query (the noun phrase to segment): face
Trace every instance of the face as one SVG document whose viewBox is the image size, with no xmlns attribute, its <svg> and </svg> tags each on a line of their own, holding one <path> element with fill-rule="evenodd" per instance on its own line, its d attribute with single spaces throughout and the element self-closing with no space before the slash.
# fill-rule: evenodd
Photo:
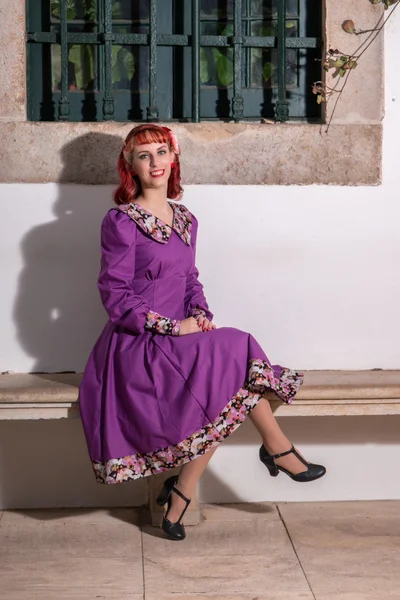
<svg viewBox="0 0 400 600">
<path fill-rule="evenodd" d="M 133 149 L 133 156 L 132 167 L 139 177 L 141 181 L 143 188 L 150 188 L 166 186 L 171 172 L 171 164 L 174 160 L 174 152 L 169 149 L 168 144 L 160 142 L 155 142 L 150 144 L 136 145 Z"/>
</svg>

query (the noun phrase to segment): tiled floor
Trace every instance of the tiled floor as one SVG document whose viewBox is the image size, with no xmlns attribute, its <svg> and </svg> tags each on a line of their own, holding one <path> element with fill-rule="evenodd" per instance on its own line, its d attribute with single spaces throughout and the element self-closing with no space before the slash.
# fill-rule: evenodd
<svg viewBox="0 0 400 600">
<path fill-rule="evenodd" d="M 161 531 L 150 526 L 143 511 L 131 509 L 65 509 L 0 512 L 0 597 L 6 600 L 337 600 L 400 600 L 400 501 L 362 502 L 255 504 L 203 506 L 204 522 L 198 527 L 188 527 L 186 541 L 174 542 L 164 538 Z"/>
</svg>

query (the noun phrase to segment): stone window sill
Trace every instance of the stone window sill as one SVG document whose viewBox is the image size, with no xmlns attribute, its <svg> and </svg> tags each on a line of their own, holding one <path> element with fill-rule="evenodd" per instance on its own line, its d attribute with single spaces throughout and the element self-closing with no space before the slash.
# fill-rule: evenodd
<svg viewBox="0 0 400 600">
<path fill-rule="evenodd" d="M 381 182 L 382 124 L 332 125 L 328 136 L 321 132 L 321 125 L 301 124 L 232 124 L 204 122 L 199 124 L 174 124 L 173 129 L 179 140 L 182 150 L 181 164 L 184 184 L 259 185 L 299 185 L 322 184 L 351 185 L 373 185 Z M 1 122 L 0 129 L 2 144 L 0 150 L 0 181 L 39 183 L 51 182 L 93 184 L 113 184 L 117 182 L 116 166 L 123 139 L 134 125 L 133 123 L 65 123 Z"/>
</svg>

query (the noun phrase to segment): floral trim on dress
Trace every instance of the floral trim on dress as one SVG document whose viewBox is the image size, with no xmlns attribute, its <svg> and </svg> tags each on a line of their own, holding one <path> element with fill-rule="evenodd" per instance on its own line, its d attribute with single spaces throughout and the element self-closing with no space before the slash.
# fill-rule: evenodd
<svg viewBox="0 0 400 600">
<path fill-rule="evenodd" d="M 207 316 L 206 311 L 200 308 L 196 307 L 190 311 L 189 316 L 198 319 L 199 316 L 203 316 L 206 320 Z"/>
<path fill-rule="evenodd" d="M 192 216 L 189 210 L 183 205 L 169 202 L 174 214 L 172 228 L 150 212 L 145 209 L 138 204 L 134 203 L 121 205 L 116 208 L 127 214 L 144 232 L 148 234 L 156 241 L 162 243 L 167 243 L 173 230 L 175 231 L 186 245 L 190 246 L 192 223 Z"/>
<path fill-rule="evenodd" d="M 283 368 L 278 377 L 270 365 L 261 359 L 251 359 L 249 363 L 249 378 L 245 384 L 229 402 L 218 416 L 210 423 L 176 445 L 172 445 L 156 451 L 143 454 L 139 453 L 109 460 L 104 462 L 91 461 L 98 483 L 111 484 L 126 482 L 162 472 L 179 466 L 202 455 L 218 444 L 235 431 L 257 404 L 267 390 L 273 390 L 285 403 L 291 403 L 294 396 L 303 381 L 304 373 Z"/>
<path fill-rule="evenodd" d="M 270 366 L 264 361 L 260 359 L 254 359 L 250 361 L 249 370 L 249 377 L 248 381 L 253 391 L 265 391 L 266 386 L 272 389 L 282 401 L 291 404 L 299 388 L 303 381 L 304 373 L 284 368 L 278 378 Z"/>
<path fill-rule="evenodd" d="M 174 212 L 173 228 L 178 235 L 179 235 L 186 245 L 190 246 L 191 240 L 192 220 L 192 216 L 190 212 L 184 205 L 180 204 L 176 204 L 169 202 Z"/>
<path fill-rule="evenodd" d="M 165 335 L 179 336 L 180 332 L 180 327 L 181 321 L 177 320 L 172 320 L 166 317 L 164 317 L 153 311 L 149 311 L 147 315 L 146 320 L 144 327 L 149 330 L 155 333 Z"/>
</svg>

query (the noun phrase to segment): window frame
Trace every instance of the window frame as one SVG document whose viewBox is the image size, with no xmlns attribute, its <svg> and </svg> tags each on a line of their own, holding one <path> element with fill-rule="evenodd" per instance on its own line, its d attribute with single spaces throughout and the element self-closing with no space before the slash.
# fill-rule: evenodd
<svg viewBox="0 0 400 600">
<path fill-rule="evenodd" d="M 218 121 L 258 121 L 265 118 L 281 121 L 291 120 L 321 122 L 321 107 L 315 103 L 311 93 L 311 80 L 320 79 L 321 65 L 315 60 L 318 70 L 300 69 L 304 91 L 310 89 L 309 114 L 300 108 L 295 115 L 289 115 L 297 97 L 285 86 L 285 64 L 287 49 L 297 48 L 297 54 L 314 53 L 314 58 L 321 57 L 322 37 L 307 37 L 285 38 L 286 12 L 282 13 L 287 0 L 279 1 L 278 29 L 285 36 L 284 43 L 280 37 L 259 37 L 242 34 L 242 6 L 249 6 L 250 0 L 235 0 L 234 23 L 234 36 L 217 36 L 201 35 L 200 0 L 187 0 L 193 14 L 186 10 L 182 33 L 172 33 L 172 5 L 178 11 L 178 0 L 174 4 L 169 0 L 150 0 L 149 34 L 119 33 L 110 20 L 111 0 L 98 0 L 98 31 L 89 34 L 68 32 L 61 12 L 60 32 L 50 31 L 50 1 L 47 16 L 43 13 L 46 0 L 41 1 L 39 9 L 32 10 L 32 2 L 27 0 L 27 67 L 28 119 L 32 121 L 64 121 L 77 122 L 112 120 L 120 122 L 130 121 L 158 121 L 160 113 L 164 121 L 196 122 L 209 120 Z M 150 92 L 138 94 L 129 90 L 110 90 L 111 48 L 113 44 L 130 44 L 148 47 L 150 55 L 149 74 Z M 65 49 L 72 43 L 82 43 L 85 39 L 99 50 L 99 80 L 106 85 L 95 92 L 68 92 L 64 81 L 68 56 L 65 60 Z M 214 46 L 234 49 L 234 84 L 228 88 L 207 89 L 201 86 L 199 72 L 200 48 Z M 241 76 L 243 52 L 250 56 L 251 48 L 276 48 L 278 55 L 278 89 L 244 87 Z M 46 81 L 51 81 L 51 63 L 49 46 L 53 43 L 60 43 L 62 64 L 61 91 L 46 90 Z M 186 82 L 181 80 L 173 67 L 174 55 L 182 52 Z M 231 107 L 230 113 L 215 114 L 215 106 Z M 170 11 L 160 10 L 160 3 L 171 2 Z M 41 31 L 43 22 L 49 22 L 48 31 Z M 158 35 L 157 29 L 170 32 Z M 139 96 L 139 104 L 131 102 Z M 303 24 L 301 33 L 307 33 Z M 185 0 L 179 0 L 182 8 Z M 192 52 L 192 42 L 196 47 Z M 62 7 L 66 0 L 61 0 Z"/>
</svg>

